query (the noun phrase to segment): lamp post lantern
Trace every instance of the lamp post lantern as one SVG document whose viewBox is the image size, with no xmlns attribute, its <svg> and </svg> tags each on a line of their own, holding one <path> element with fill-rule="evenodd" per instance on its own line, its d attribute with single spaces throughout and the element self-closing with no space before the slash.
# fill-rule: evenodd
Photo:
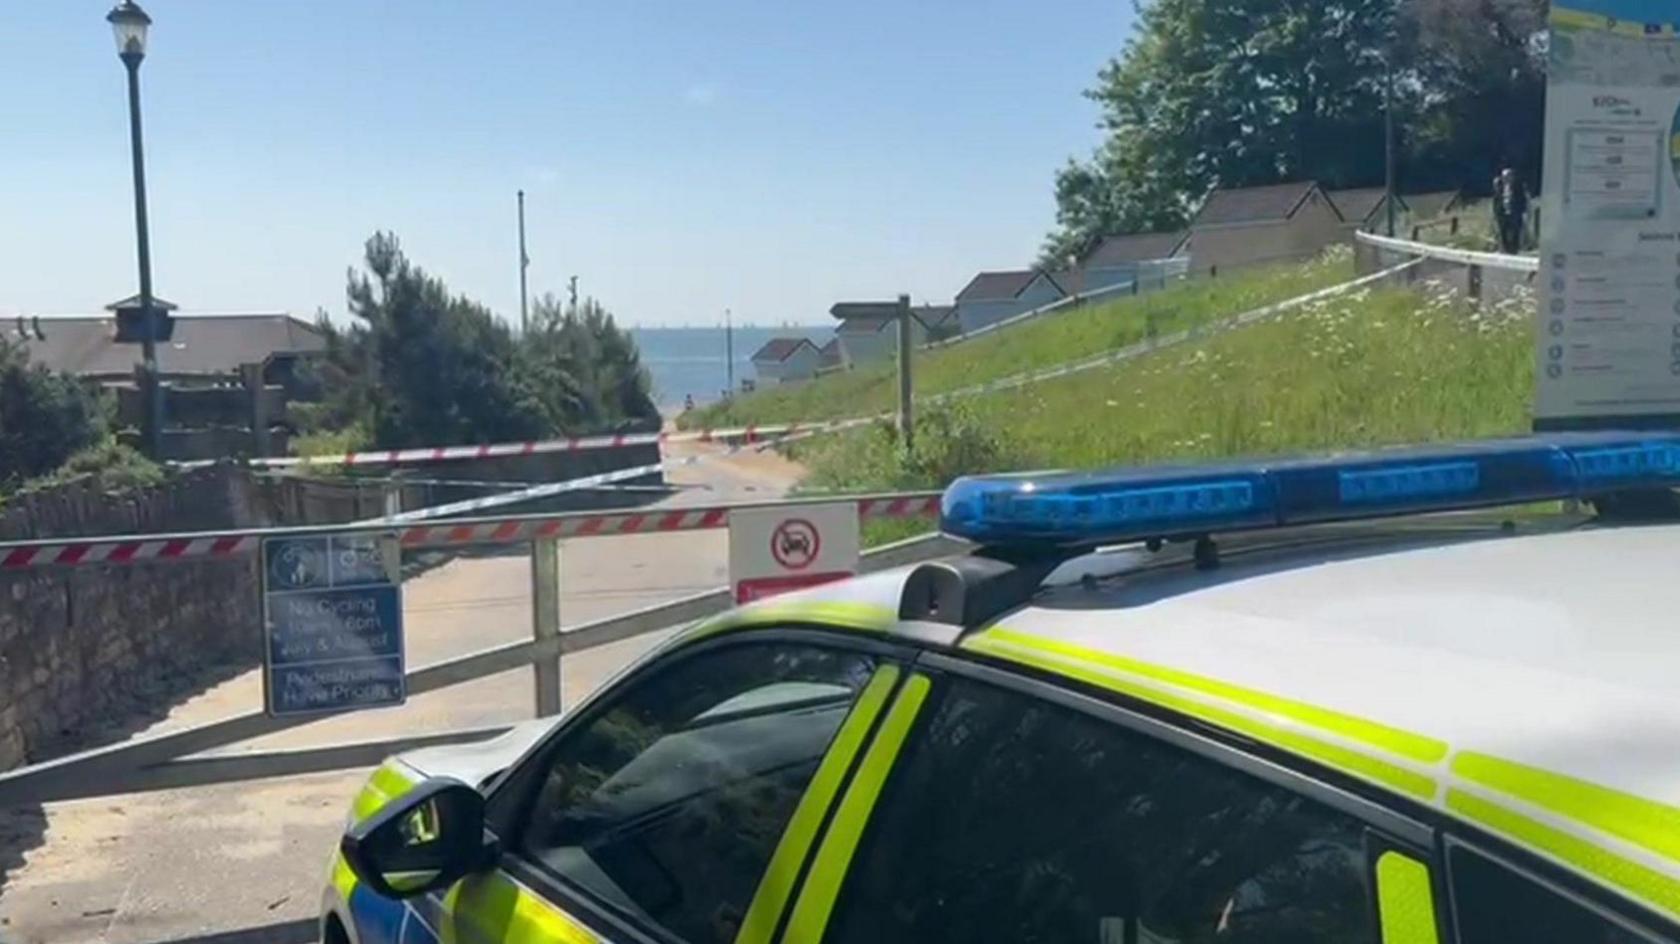
<svg viewBox="0 0 1680 944">
<path fill-rule="evenodd" d="M 146 437 L 153 459 L 162 459 L 163 405 L 156 351 L 156 324 L 152 286 L 139 85 L 139 69 L 145 54 L 150 18 L 133 0 L 123 0 L 105 17 L 113 29 L 119 56 L 127 71 L 130 126 L 142 335 L 142 351 L 147 421 Z"/>
</svg>

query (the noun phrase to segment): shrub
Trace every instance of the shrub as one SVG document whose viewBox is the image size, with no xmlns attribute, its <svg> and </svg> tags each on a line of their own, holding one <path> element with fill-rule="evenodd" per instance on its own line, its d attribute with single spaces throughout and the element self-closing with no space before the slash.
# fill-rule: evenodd
<svg viewBox="0 0 1680 944">
<path fill-rule="evenodd" d="M 1024 455 L 995 429 L 987 427 L 970 406 L 961 403 L 928 408 L 916 420 L 912 445 L 906 449 L 894 423 L 878 422 L 860 433 L 828 438 L 796 455 L 814 470 L 808 484 L 816 489 L 850 491 L 892 489 L 939 489 L 961 475 L 1013 470 L 1024 465 Z"/>
<path fill-rule="evenodd" d="M 93 445 L 106 433 L 107 421 L 105 408 L 98 395 L 68 375 L 29 363 L 26 351 L 19 345 L 0 339 L 0 492 L 11 490 L 26 480 L 52 472 L 78 451 Z"/>
<path fill-rule="evenodd" d="M 105 492 L 122 492 L 156 486 L 168 478 L 166 470 L 134 449 L 108 437 L 75 453 L 51 474 L 31 482 L 26 490 L 49 487 L 91 477 L 96 487 Z"/>
</svg>

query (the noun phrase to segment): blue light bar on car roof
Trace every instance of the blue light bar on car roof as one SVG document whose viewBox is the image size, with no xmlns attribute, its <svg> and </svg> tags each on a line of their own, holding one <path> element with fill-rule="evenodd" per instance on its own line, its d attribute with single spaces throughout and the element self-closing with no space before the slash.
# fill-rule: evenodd
<svg viewBox="0 0 1680 944">
<path fill-rule="evenodd" d="M 1123 468 L 1092 472 L 1058 472 L 969 477 L 956 480 L 943 495 L 941 521 L 945 532 L 982 544 L 1083 546 L 1320 522 L 1508 505 L 1536 501 L 1590 497 L 1612 491 L 1680 486 L 1680 434 L 1620 433 L 1575 433 L 1379 450 L 1370 452 L 1187 466 Z"/>
</svg>

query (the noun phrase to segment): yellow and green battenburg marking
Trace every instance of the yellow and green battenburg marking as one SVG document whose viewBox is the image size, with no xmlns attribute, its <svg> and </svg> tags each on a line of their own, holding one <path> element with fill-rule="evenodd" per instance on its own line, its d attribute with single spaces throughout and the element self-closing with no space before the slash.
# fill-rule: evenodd
<svg viewBox="0 0 1680 944">
<path fill-rule="evenodd" d="M 834 737 L 833 742 L 797 806 L 760 882 L 735 940 L 736 944 L 763 944 L 770 941 L 794 884 L 801 864 L 815 839 L 823 817 L 839 791 L 840 785 L 901 673 L 895 665 L 885 665 L 878 669 L 865 687 Z"/>
<path fill-rule="evenodd" d="M 1429 870 L 1424 863 L 1398 852 L 1388 851 L 1379 856 L 1376 868 L 1381 944 L 1437 944 L 1438 940 L 1434 902 Z"/>
<path fill-rule="evenodd" d="M 875 633 L 887 632 L 896 620 L 896 613 L 890 608 L 874 604 L 844 601 L 772 601 L 735 610 L 701 621 L 680 637 L 681 643 L 690 643 L 730 630 L 765 627 L 785 626 L 791 623 L 810 623 L 832 628 Z"/>
<path fill-rule="evenodd" d="M 439 930 L 445 944 L 460 941 L 538 941 L 559 944 L 596 944 L 600 939 L 585 927 L 500 872 L 493 871 L 464 879 L 452 887 L 445 897 L 443 925 Z"/>
<path fill-rule="evenodd" d="M 394 759 L 378 767 L 365 783 L 352 802 L 352 817 L 358 822 L 367 819 L 393 800 L 405 794 L 417 784 Z M 356 877 L 341 855 L 335 852 L 331 868 L 331 881 L 341 898 L 347 903 L 357 883 Z"/>
<path fill-rule="evenodd" d="M 876 799 L 920 709 L 931 689 L 929 677 L 916 673 L 909 678 L 885 716 L 852 781 L 835 812 L 792 913 L 784 940 L 788 944 L 816 944 L 822 937 L 844 877 Z"/>
<path fill-rule="evenodd" d="M 1347 714 L 1190 673 L 996 626 L 963 642 L 965 648 L 1116 691 L 1256 739 L 1426 801 L 1434 800 L 1438 785 L 1434 777 L 1362 750 L 1312 736 L 1307 729 L 1430 768 L 1448 759 L 1447 743 Z M 1460 780 L 1512 798 L 1680 863 L 1680 809 L 1585 781 L 1466 750 L 1453 756 L 1447 768 Z M 931 685 L 926 675 L 913 675 L 892 705 L 839 806 L 794 909 L 786 940 L 819 941 L 870 809 Z M 792 888 L 798 869 L 845 774 L 898 680 L 898 668 L 879 668 L 851 710 L 779 843 L 736 938 L 738 944 L 768 942 Z M 1680 880 L 1620 855 L 1588 839 L 1542 823 L 1474 793 L 1449 788 L 1444 806 L 1459 816 L 1517 840 L 1670 913 L 1680 915 Z M 882 606 L 840 600 L 757 605 L 701 622 L 682 637 L 685 643 L 729 630 L 803 622 L 873 633 L 890 630 L 896 614 Z M 550 934 L 567 943 L 595 941 L 590 933 L 502 875 L 470 879 L 451 892 L 451 907 L 500 909 L 512 934 Z M 1434 929 L 1420 915 L 1434 911 L 1421 863 L 1390 852 L 1378 864 L 1385 944 L 1434 944 Z M 397 762 L 389 762 L 374 772 L 353 803 L 354 816 L 362 820 L 412 788 L 415 782 Z M 331 881 L 347 900 L 357 881 L 341 857 L 335 857 Z"/>
<path fill-rule="evenodd" d="M 1158 666 L 1077 645 L 995 628 L 964 641 L 965 648 L 1056 673 L 1143 700 L 1260 740 L 1427 801 L 1433 797 L 1437 786 L 1431 777 L 1372 754 L 1313 736 L 1298 729 L 1311 728 L 1421 764 L 1437 763 L 1447 757 L 1446 743 L 1356 717 L 1170 668 Z M 1289 726 L 1263 719 L 1268 717 L 1285 718 Z M 1213 701 L 1183 696 L 1180 692 L 1191 692 Z"/>
<path fill-rule="evenodd" d="M 457 928 L 463 922 L 473 925 L 474 933 L 464 939 L 554 941 L 560 944 L 595 944 L 599 939 L 591 932 L 498 871 L 458 882 L 446 895 L 444 924 L 439 930 L 447 943 L 463 939 Z M 364 820 L 413 788 L 417 781 L 393 760 L 375 770 L 356 797 L 352 807 L 356 820 Z M 330 879 L 342 899 L 348 903 L 358 881 L 341 855 L 334 854 Z"/>
<path fill-rule="evenodd" d="M 1244 735 L 1429 802 L 1436 801 L 1436 778 L 1358 749 L 1314 737 L 1298 728 L 1309 728 L 1431 768 L 1447 760 L 1451 749 L 1447 743 L 1364 719 L 1178 670 L 998 627 L 964 641 L 965 648 L 1125 694 Z M 1565 821 L 1621 840 L 1680 864 L 1680 809 L 1585 781 L 1467 750 L 1451 755 L 1447 768 L 1456 779 L 1542 809 Z M 1680 880 L 1584 837 L 1550 826 L 1477 794 L 1454 788 L 1445 791 L 1444 806 L 1456 815 L 1514 839 L 1671 914 L 1680 915 Z M 1264 717 L 1286 718 L 1290 727 L 1269 723 Z"/>
<path fill-rule="evenodd" d="M 377 812 L 389 802 L 407 793 L 418 782 L 392 761 L 388 761 L 376 769 L 354 800 L 352 806 L 353 814 L 356 820 L 363 820 Z"/>
</svg>

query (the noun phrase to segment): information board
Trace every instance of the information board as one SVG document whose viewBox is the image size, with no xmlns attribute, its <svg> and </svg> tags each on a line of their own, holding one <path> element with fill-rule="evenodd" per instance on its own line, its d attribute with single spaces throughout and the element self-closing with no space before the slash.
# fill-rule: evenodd
<svg viewBox="0 0 1680 944">
<path fill-rule="evenodd" d="M 400 576 L 400 551 L 394 536 L 380 532 L 378 533 L 266 538 L 262 545 L 262 587 L 265 629 L 265 704 L 270 715 L 289 715 L 402 704 L 406 695 Z"/>
<path fill-rule="evenodd" d="M 1552 4 L 1543 186 L 1535 411 L 1535 426 L 1542 429 L 1621 425 L 1663 425 L 1680 421 L 1680 34 L 1680 6 L 1670 0 L 1565 0 Z"/>
<path fill-rule="evenodd" d="M 855 576 L 859 559 L 859 530 L 857 506 L 850 502 L 759 508 L 737 508 L 729 513 L 730 577 L 738 604 Z"/>
</svg>

